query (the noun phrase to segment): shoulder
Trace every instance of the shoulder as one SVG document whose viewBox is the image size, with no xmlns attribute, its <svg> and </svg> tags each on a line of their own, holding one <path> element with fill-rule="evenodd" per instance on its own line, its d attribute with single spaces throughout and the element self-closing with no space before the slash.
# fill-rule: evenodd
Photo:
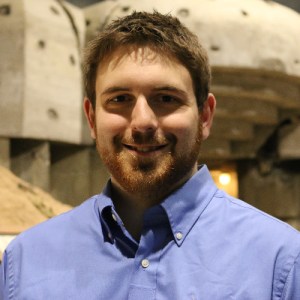
<svg viewBox="0 0 300 300">
<path fill-rule="evenodd" d="M 19 234 L 7 247 L 6 252 L 10 251 L 21 246 L 23 248 L 29 247 L 32 248 L 39 245 L 41 246 L 58 243 L 65 239 L 74 235 L 79 231 L 90 230 L 88 229 L 99 224 L 99 219 L 97 215 L 97 211 L 96 204 L 98 195 L 87 200 L 77 207 L 74 208 L 69 211 L 52 218 L 33 227 Z"/>
<path fill-rule="evenodd" d="M 299 262 L 300 248 L 300 232 L 286 223 L 250 205 L 243 201 L 230 196 L 219 189 L 213 197 L 205 212 L 204 223 L 211 225 L 208 229 L 210 236 L 214 237 L 222 247 L 223 255 L 228 255 L 242 266 L 247 261 L 254 274 L 272 275 L 273 294 L 278 296 L 273 299 L 280 299 L 284 289 L 288 282 L 294 282 L 300 275 L 300 266 Z"/>
<path fill-rule="evenodd" d="M 243 227 L 249 231 L 253 231 L 259 234 L 263 234 L 268 235 L 269 233 L 273 237 L 278 239 L 278 235 L 274 235 L 274 233 L 281 234 L 281 239 L 285 236 L 289 237 L 293 237 L 300 242 L 300 232 L 288 224 L 253 206 L 239 199 L 233 197 L 224 192 L 225 191 L 218 190 L 214 196 L 214 200 L 212 204 L 214 208 L 219 210 L 220 214 L 228 218 L 230 222 L 235 223 Z"/>
<path fill-rule="evenodd" d="M 281 260 L 286 262 L 294 261 L 300 252 L 300 232 L 288 224 L 250 205 L 243 201 L 230 196 L 221 190 L 218 190 L 207 208 L 205 212 L 205 217 L 213 226 L 209 231 L 214 230 L 215 235 L 220 237 L 224 236 L 231 241 L 245 254 L 251 255 L 256 252 L 259 255 L 265 255 L 269 260 L 272 256 L 277 262 Z"/>
<path fill-rule="evenodd" d="M 18 295 L 13 299 L 18 298 L 20 291 L 24 292 L 43 281 L 45 283 L 54 282 L 56 276 L 70 276 L 69 270 L 73 270 L 78 263 L 82 266 L 85 260 L 92 256 L 93 253 L 99 253 L 102 230 L 98 213 L 98 200 L 102 200 L 100 194 L 89 199 L 79 206 L 67 212 L 31 228 L 17 236 L 8 246 L 5 251 L 2 270 L 5 286 L 5 293 L 9 294 L 12 293 Z M 81 258 L 80 263 L 78 258 Z"/>
<path fill-rule="evenodd" d="M 300 232 L 288 224 L 250 205 L 243 201 L 230 196 L 224 192 L 219 190 L 215 195 L 212 201 L 212 205 L 211 209 L 218 215 L 220 221 L 225 228 L 224 234 L 230 234 L 238 247 L 245 258 L 247 257 L 252 259 L 254 255 L 260 259 L 261 266 L 268 264 L 273 267 L 274 273 L 274 292 L 277 291 L 281 293 L 286 283 L 288 277 L 292 270 L 296 267 L 300 273 L 299 259 L 300 251 Z"/>
</svg>

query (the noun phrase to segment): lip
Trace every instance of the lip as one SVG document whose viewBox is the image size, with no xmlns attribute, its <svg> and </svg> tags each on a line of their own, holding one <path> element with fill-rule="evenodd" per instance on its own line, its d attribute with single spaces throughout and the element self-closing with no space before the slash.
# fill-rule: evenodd
<svg viewBox="0 0 300 300">
<path fill-rule="evenodd" d="M 124 147 L 130 151 L 137 154 L 145 156 L 150 155 L 152 155 L 161 152 L 161 150 L 162 150 L 167 147 L 167 144 L 155 145 L 139 145 L 123 144 Z"/>
</svg>

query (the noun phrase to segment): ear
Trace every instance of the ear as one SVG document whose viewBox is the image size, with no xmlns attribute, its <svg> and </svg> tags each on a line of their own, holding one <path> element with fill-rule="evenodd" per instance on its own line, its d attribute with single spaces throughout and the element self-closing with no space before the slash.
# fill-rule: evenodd
<svg viewBox="0 0 300 300">
<path fill-rule="evenodd" d="M 83 106 L 86 118 L 87 118 L 88 123 L 90 130 L 91 137 L 94 139 L 96 139 L 96 132 L 95 125 L 96 127 L 95 118 L 95 114 L 93 106 L 91 102 L 88 98 L 85 97 L 84 100 Z"/>
<path fill-rule="evenodd" d="M 202 139 L 204 140 L 208 138 L 213 121 L 214 114 L 216 106 L 216 100 L 213 94 L 209 93 L 207 100 L 204 102 L 202 111 L 200 112 L 201 116 L 200 115 L 202 122 Z"/>
</svg>

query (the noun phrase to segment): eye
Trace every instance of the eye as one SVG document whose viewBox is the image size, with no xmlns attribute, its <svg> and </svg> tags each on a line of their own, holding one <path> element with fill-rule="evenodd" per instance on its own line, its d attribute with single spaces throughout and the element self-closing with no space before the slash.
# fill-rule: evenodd
<svg viewBox="0 0 300 300">
<path fill-rule="evenodd" d="M 119 95 L 114 97 L 110 99 L 109 98 L 109 102 L 114 103 L 121 103 L 125 102 L 129 100 L 129 96 L 125 95 Z"/>
<path fill-rule="evenodd" d="M 134 101 L 132 100 L 134 99 L 131 95 L 127 94 L 114 94 L 116 95 L 112 95 L 105 100 L 105 104 L 104 105 L 107 110 L 118 112 L 131 107 Z"/>
<path fill-rule="evenodd" d="M 178 101 L 179 100 L 175 97 L 171 95 L 159 95 L 158 100 L 163 103 L 177 103 Z"/>
</svg>

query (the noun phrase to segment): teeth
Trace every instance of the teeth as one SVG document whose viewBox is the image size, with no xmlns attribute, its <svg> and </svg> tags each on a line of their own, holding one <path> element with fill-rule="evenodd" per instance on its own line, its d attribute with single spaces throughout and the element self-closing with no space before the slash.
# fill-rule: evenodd
<svg viewBox="0 0 300 300">
<path fill-rule="evenodd" d="M 131 149 L 136 151 L 145 153 L 148 152 L 154 151 L 164 146 L 160 146 L 146 147 L 142 147 L 126 146 L 130 148 L 131 148 Z"/>
<path fill-rule="evenodd" d="M 135 150 L 141 152 L 145 152 L 143 153 L 155 150 L 157 148 L 151 148 L 148 147 L 144 148 L 132 148 Z"/>
</svg>

